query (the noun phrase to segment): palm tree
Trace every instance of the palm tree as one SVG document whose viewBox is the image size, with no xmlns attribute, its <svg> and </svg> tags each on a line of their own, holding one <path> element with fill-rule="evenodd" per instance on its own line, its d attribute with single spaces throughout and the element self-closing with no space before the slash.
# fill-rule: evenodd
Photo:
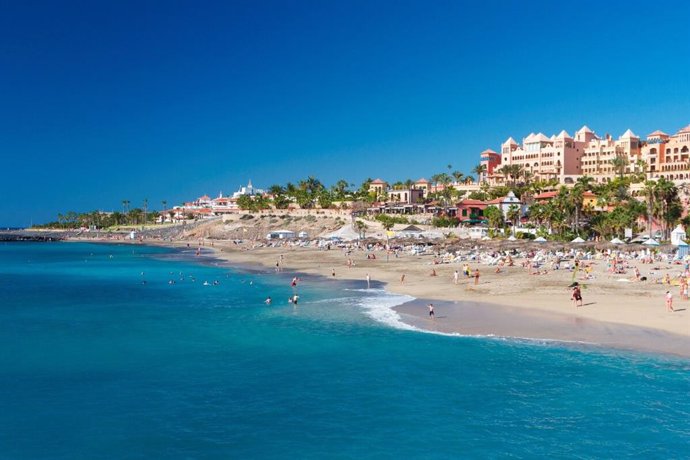
<svg viewBox="0 0 690 460">
<path fill-rule="evenodd" d="M 163 211 L 166 211 L 167 209 L 167 200 L 162 200 L 161 203 L 163 207 Z"/>
<path fill-rule="evenodd" d="M 633 177 L 633 181 L 637 183 L 645 181 L 647 174 L 647 163 L 643 160 L 637 160 L 634 165 L 635 169 L 635 172 Z"/>
<path fill-rule="evenodd" d="M 441 194 L 444 200 L 445 204 L 448 204 L 452 196 L 453 190 L 450 186 L 452 182 L 451 176 L 446 173 L 442 173 L 434 175 L 436 184 L 438 189 L 438 184 L 443 185 L 443 190 Z"/>
<path fill-rule="evenodd" d="M 534 176 L 532 172 L 526 169 L 524 169 L 523 171 L 522 169 L 522 174 L 523 180 L 525 185 L 529 185 L 531 182 L 531 180 L 533 177 Z"/>
<path fill-rule="evenodd" d="M 508 183 L 508 179 L 510 176 L 511 170 L 510 165 L 504 165 L 497 169 L 497 172 L 503 175 L 505 180 L 506 184 Z"/>
<path fill-rule="evenodd" d="M 620 179 L 624 178 L 625 170 L 629 163 L 627 158 L 623 156 L 615 156 L 610 162 L 615 170 L 618 174 Z"/>
<path fill-rule="evenodd" d="M 579 236 L 580 220 L 580 216 L 582 212 L 584 196 L 585 192 L 591 189 L 591 185 L 593 181 L 592 177 L 585 175 L 580 177 L 579 177 L 570 192 L 575 211 L 574 230 Z"/>
<path fill-rule="evenodd" d="M 363 221 L 359 220 L 357 220 L 354 225 L 358 232 L 360 240 L 361 238 L 362 240 L 365 236 L 365 232 L 368 227 Z"/>
<path fill-rule="evenodd" d="M 516 164 L 514 165 L 504 165 L 497 171 L 503 174 L 507 184 L 510 177 L 510 185 L 514 186 L 517 178 L 519 178 L 522 173 L 522 167 Z"/>
<path fill-rule="evenodd" d="M 516 205 L 510 205 L 507 211 L 506 216 L 508 220 L 512 222 L 513 226 L 513 237 L 515 234 L 515 229 L 517 225 L 517 223 L 520 217 L 520 208 Z"/>
<path fill-rule="evenodd" d="M 464 176 L 465 175 L 461 172 L 459 171 L 455 171 L 450 175 L 452 175 L 456 182 L 459 183 L 461 182 Z"/>
<path fill-rule="evenodd" d="M 147 221 L 147 214 L 148 200 L 146 197 L 143 201 L 143 206 L 144 212 L 143 210 L 144 215 L 144 219 L 143 224 L 146 225 Z"/>
<path fill-rule="evenodd" d="M 487 172 L 487 168 L 486 164 L 479 164 L 473 168 L 472 173 L 473 173 L 477 176 L 478 180 L 478 181 L 482 181 L 485 173 Z"/>
<path fill-rule="evenodd" d="M 126 200 L 122 200 L 123 210 L 124 213 L 126 213 L 129 211 L 129 207 L 130 201 L 125 199 Z"/>
<path fill-rule="evenodd" d="M 649 238 L 653 237 L 652 236 L 652 218 L 654 210 L 656 198 L 656 181 L 646 180 L 644 186 L 644 187 L 641 191 L 641 195 L 645 197 L 646 211 L 646 215 L 647 227 Z"/>
<path fill-rule="evenodd" d="M 680 215 L 682 211 L 678 194 L 678 190 L 673 182 L 662 177 L 657 180 L 655 187 L 655 193 L 657 202 L 659 205 L 658 213 L 661 218 L 663 225 L 662 229 L 664 238 L 665 240 L 667 238 L 669 228 Z"/>
<path fill-rule="evenodd" d="M 268 190 L 270 194 L 275 196 L 277 195 L 281 195 L 285 193 L 285 191 L 283 187 L 277 184 L 273 184 L 275 185 L 270 186 Z"/>
<path fill-rule="evenodd" d="M 334 196 L 337 200 L 343 200 L 349 192 L 348 188 L 349 184 L 346 180 L 342 179 L 336 182 L 332 187 L 333 192 Z"/>
<path fill-rule="evenodd" d="M 512 185 L 514 186 L 515 185 L 518 178 L 523 174 L 523 170 L 522 166 L 515 164 L 514 165 L 510 165 L 510 176 L 512 180 Z"/>
</svg>

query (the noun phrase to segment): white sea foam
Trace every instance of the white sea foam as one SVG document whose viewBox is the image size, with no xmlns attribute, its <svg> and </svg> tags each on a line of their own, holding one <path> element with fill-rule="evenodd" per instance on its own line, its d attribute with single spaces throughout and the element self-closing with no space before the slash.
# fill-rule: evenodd
<svg viewBox="0 0 690 460">
<path fill-rule="evenodd" d="M 457 332 L 444 332 L 425 329 L 405 323 L 393 308 L 416 299 L 415 297 L 405 295 L 393 294 L 382 289 L 345 289 L 356 292 L 364 292 L 371 295 L 359 299 L 358 306 L 364 309 L 366 315 L 378 322 L 394 328 L 450 337 L 458 337 L 484 339 L 489 339 L 537 345 L 563 344 L 597 346 L 597 343 L 578 340 L 553 339 L 533 337 L 508 336 L 489 334 L 464 334 Z"/>
<path fill-rule="evenodd" d="M 400 315 L 392 308 L 410 301 L 415 300 L 415 298 L 407 295 L 392 294 L 382 289 L 351 289 L 351 291 L 368 293 L 368 295 L 359 299 L 359 307 L 363 308 L 366 315 L 378 322 L 397 329 L 408 330 L 415 330 L 420 331 L 420 329 L 405 323 L 401 320 Z"/>
</svg>

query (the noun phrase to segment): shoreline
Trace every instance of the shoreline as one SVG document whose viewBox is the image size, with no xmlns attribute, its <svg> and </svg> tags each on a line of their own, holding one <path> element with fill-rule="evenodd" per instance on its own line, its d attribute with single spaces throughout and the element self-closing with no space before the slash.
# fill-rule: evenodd
<svg viewBox="0 0 690 460">
<path fill-rule="evenodd" d="M 529 275 L 521 266 L 506 267 L 502 273 L 492 273 L 493 268 L 476 262 L 470 264 L 473 271 L 477 267 L 481 273 L 479 284 L 474 285 L 473 279 L 460 278 L 458 284 L 453 283 L 453 271 L 461 269 L 461 263 L 433 265 L 431 256 L 403 254 L 399 257 L 368 259 L 364 251 L 355 251 L 349 254 L 340 249 L 326 250 L 300 247 L 252 248 L 223 241 L 203 244 L 202 249 L 213 251 L 203 257 L 211 257 L 250 270 L 274 271 L 276 262 L 283 256 L 281 272 L 298 275 L 302 273 L 324 281 L 332 279 L 331 273 L 336 272 L 336 279 L 366 286 L 366 276 L 389 293 L 411 296 L 416 300 L 392 308 L 400 317 L 401 322 L 423 331 L 466 336 L 502 337 L 520 340 L 580 343 L 589 346 L 690 357 L 690 302 L 677 300 L 675 313 L 664 311 L 663 295 L 669 286 L 647 283 L 619 282 L 620 276 L 605 277 L 600 263 L 594 267 L 595 280 L 583 282 L 584 305 L 576 308 L 571 304 L 567 287 L 572 280 L 572 273 L 563 270 L 545 275 Z M 147 240 L 143 244 L 189 250 L 186 241 L 163 241 Z M 431 302 L 436 306 L 436 320 L 429 320 L 427 305 Z M 84 242 L 105 243 L 142 244 L 137 242 L 95 241 L 91 239 Z M 402 284 L 399 279 L 404 272 L 406 280 Z M 428 274 L 433 268 L 437 276 Z"/>
<path fill-rule="evenodd" d="M 417 299 L 393 308 L 399 315 L 402 322 L 425 332 L 438 333 L 446 335 L 479 338 L 503 339 L 536 343 L 546 342 L 592 349 L 612 349 L 616 350 L 669 355 L 686 358 L 690 358 L 690 341 L 687 337 L 660 330 L 580 318 L 575 315 L 547 312 L 480 302 L 465 302 L 435 301 L 431 299 Z M 430 302 L 434 303 L 435 319 L 429 319 L 426 306 Z"/>
</svg>

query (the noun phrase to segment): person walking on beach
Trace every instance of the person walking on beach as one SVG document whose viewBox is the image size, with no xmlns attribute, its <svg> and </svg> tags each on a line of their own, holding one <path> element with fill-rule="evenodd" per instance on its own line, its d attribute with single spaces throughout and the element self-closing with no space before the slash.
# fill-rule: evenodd
<svg viewBox="0 0 690 460">
<path fill-rule="evenodd" d="M 429 317 L 432 319 L 435 319 L 434 307 L 432 303 L 428 304 L 429 313 Z"/>
<path fill-rule="evenodd" d="M 474 273 L 474 284 L 476 285 L 480 284 L 479 283 L 480 274 L 479 269 L 476 269 Z"/>
<path fill-rule="evenodd" d="M 457 269 L 454 271 L 453 278 L 454 284 L 456 284 L 457 285 L 459 281 L 459 273 Z"/>
<path fill-rule="evenodd" d="M 403 273 L 400 278 L 400 284 L 404 284 L 405 278 L 405 274 Z"/>
<path fill-rule="evenodd" d="M 369 273 L 366 274 L 367 289 L 371 288 L 370 287 L 370 281 L 371 279 Z"/>
<path fill-rule="evenodd" d="M 666 294 L 665 299 L 666 303 L 667 311 L 672 312 L 674 311 L 673 306 L 673 296 L 671 292 L 670 291 L 666 291 Z"/>
<path fill-rule="evenodd" d="M 577 307 L 583 306 L 582 305 L 582 300 L 581 291 L 579 285 L 577 285 L 573 287 L 573 289 L 571 298 L 573 302 L 573 304 Z"/>
</svg>

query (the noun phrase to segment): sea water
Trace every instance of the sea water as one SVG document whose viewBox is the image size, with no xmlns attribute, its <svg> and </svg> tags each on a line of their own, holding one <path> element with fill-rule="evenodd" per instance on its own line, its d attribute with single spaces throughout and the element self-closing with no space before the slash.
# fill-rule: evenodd
<svg viewBox="0 0 690 460">
<path fill-rule="evenodd" d="M 304 278 L 298 285 L 299 305 L 288 304 L 292 274 L 231 268 L 188 253 L 144 246 L 65 243 L 8 243 L 0 245 L 0 459 L 194 458 L 646 458 L 688 458 L 690 454 L 690 360 L 562 344 L 445 336 L 421 332 L 405 326 L 390 307 L 410 299 L 354 283 L 341 283 L 324 278 Z M 270 307 L 263 302 L 268 295 L 274 300 Z"/>
</svg>

